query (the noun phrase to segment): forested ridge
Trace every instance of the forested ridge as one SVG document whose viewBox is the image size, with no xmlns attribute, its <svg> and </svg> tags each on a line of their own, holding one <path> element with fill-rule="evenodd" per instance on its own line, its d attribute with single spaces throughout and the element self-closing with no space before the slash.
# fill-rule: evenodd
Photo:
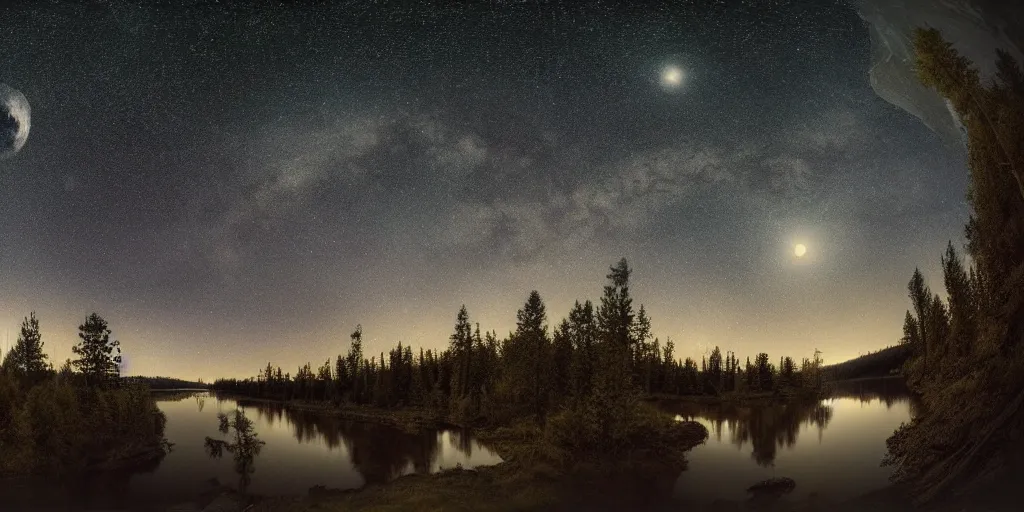
<svg viewBox="0 0 1024 512">
<path fill-rule="evenodd" d="M 839 363 L 824 366 L 822 370 L 826 379 L 835 381 L 849 379 L 873 377 L 881 377 L 898 374 L 903 365 L 911 354 L 910 347 L 904 344 L 897 344 Z"/>
</svg>

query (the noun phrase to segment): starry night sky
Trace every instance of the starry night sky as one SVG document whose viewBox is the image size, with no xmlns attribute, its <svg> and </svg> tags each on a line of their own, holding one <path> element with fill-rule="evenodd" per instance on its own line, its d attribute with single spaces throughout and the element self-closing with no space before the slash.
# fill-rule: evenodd
<svg viewBox="0 0 1024 512">
<path fill-rule="evenodd" d="M 921 122 L 877 97 L 868 84 L 870 52 L 867 27 L 843 1 L 669 2 L 662 7 L 497 5 L 415 8 L 360 3 L 251 9 L 247 3 L 182 8 L 113 3 L 104 7 L 28 2 L 0 7 L 0 81 L 22 91 L 32 105 L 32 131 L 21 153 L 0 162 L 0 347 L 14 342 L 21 317 L 36 310 L 55 366 L 69 356 L 78 324 L 93 310 L 106 317 L 126 353 L 127 373 L 185 377 L 250 376 L 269 360 L 287 370 L 345 352 L 353 326 L 363 324 L 369 356 L 398 342 L 444 348 L 461 303 L 482 329 L 507 333 L 530 290 L 538 289 L 555 324 L 577 299 L 599 299 L 608 266 L 624 255 L 634 268 L 632 293 L 649 311 L 657 337 L 674 339 L 678 355 L 698 357 L 715 344 L 739 354 L 806 357 L 817 347 L 831 363 L 896 342 L 907 303 L 905 285 L 916 265 L 938 280 L 938 256 L 948 240 L 962 241 L 967 176 L 960 150 L 946 147 Z M 659 80 L 667 65 L 684 70 L 682 86 L 667 89 Z M 809 248 L 804 259 L 792 256 L 796 242 Z"/>
</svg>

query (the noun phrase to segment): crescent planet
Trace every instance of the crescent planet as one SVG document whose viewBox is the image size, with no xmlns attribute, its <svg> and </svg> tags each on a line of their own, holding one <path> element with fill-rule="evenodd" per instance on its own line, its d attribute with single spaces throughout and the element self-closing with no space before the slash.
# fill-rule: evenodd
<svg viewBox="0 0 1024 512">
<path fill-rule="evenodd" d="M 21 92 L 0 82 L 0 160 L 10 157 L 20 151 L 27 141 L 30 129 L 31 113 L 31 108 L 27 99 Z"/>
</svg>

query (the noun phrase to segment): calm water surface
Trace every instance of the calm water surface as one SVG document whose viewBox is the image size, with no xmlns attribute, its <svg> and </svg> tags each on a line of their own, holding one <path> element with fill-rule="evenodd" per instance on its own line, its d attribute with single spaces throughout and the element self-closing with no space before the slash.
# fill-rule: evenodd
<svg viewBox="0 0 1024 512">
<path fill-rule="evenodd" d="M 248 492 L 265 495 L 305 495 L 312 486 L 320 485 L 340 489 L 358 488 L 368 483 L 383 483 L 405 474 L 434 472 L 460 464 L 466 468 L 496 464 L 502 460 L 494 452 L 479 444 L 468 432 L 457 430 L 432 430 L 413 435 L 387 426 L 343 420 L 325 415 L 287 409 L 275 404 L 238 402 L 203 392 L 154 392 L 158 406 L 167 416 L 165 436 L 174 446 L 172 451 L 158 463 L 133 471 L 107 475 L 74 484 L 57 484 L 50 482 L 20 482 L 0 491 L 0 510 L 7 510 L 3 503 L 12 504 L 16 510 L 35 510 L 41 508 L 164 510 L 170 505 L 193 501 L 216 488 L 215 482 L 237 488 L 240 481 L 229 453 L 222 459 L 210 459 L 204 448 L 204 438 L 231 439 L 218 431 L 218 412 L 229 413 L 240 407 L 253 422 L 258 435 L 266 444 L 255 460 L 255 470 L 248 485 Z"/>
<path fill-rule="evenodd" d="M 135 484 L 141 488 L 164 489 L 176 487 L 184 491 L 212 478 L 233 486 L 238 479 L 230 459 L 210 460 L 203 447 L 205 436 L 228 439 L 218 431 L 217 413 L 230 413 L 240 407 L 254 423 L 256 432 L 266 444 L 255 461 L 255 470 L 248 488 L 253 493 L 266 495 L 305 494 L 312 485 L 343 489 L 359 488 L 367 483 L 383 483 L 405 474 L 434 472 L 460 464 L 467 468 L 498 463 L 502 460 L 493 452 L 475 441 L 469 433 L 457 430 L 428 431 L 415 435 L 382 425 L 345 420 L 312 412 L 289 409 L 276 404 L 238 402 L 204 393 L 177 400 L 162 400 L 157 403 L 168 417 L 166 436 L 176 446 L 153 473 L 137 477 Z"/>
<path fill-rule="evenodd" d="M 753 406 L 680 404 L 666 407 L 678 418 L 698 421 L 708 428 L 710 435 L 705 445 L 694 448 L 688 456 L 689 466 L 676 481 L 674 493 L 677 500 L 696 505 L 706 505 L 718 500 L 738 501 L 750 497 L 745 488 L 759 481 L 774 477 L 789 477 L 796 481 L 796 489 L 786 498 L 798 500 L 813 494 L 840 501 L 887 486 L 891 469 L 879 465 L 885 451 L 885 441 L 902 422 L 908 422 L 916 408 L 900 379 L 873 379 L 839 384 L 833 398 L 816 403 Z"/>
<path fill-rule="evenodd" d="M 230 413 L 239 406 L 254 423 L 257 434 L 266 444 L 257 458 L 248 491 L 266 495 L 303 495 L 314 485 L 343 489 L 357 488 L 369 483 L 382 483 L 411 472 L 426 473 L 460 464 L 468 468 L 498 463 L 501 459 L 463 430 L 441 430 L 412 434 L 381 425 L 349 421 L 311 412 L 290 410 L 274 404 L 239 402 L 204 392 L 157 392 L 158 405 L 167 415 L 166 437 L 174 444 L 173 451 L 162 460 L 147 467 L 67 484 L 23 481 L 0 488 L 0 509 L 31 510 L 47 508 L 165 510 L 169 505 L 195 501 L 221 484 L 237 488 L 240 480 L 229 454 L 223 459 L 211 459 L 204 450 L 204 437 L 227 438 L 217 430 L 219 412 Z M 711 434 L 708 442 L 689 453 L 689 468 L 678 476 L 673 490 L 677 500 L 702 507 L 718 500 L 737 501 L 747 498 L 746 488 L 757 481 L 776 476 L 792 477 L 798 485 L 788 499 L 799 499 L 815 493 L 838 501 L 886 486 L 890 470 L 879 466 L 885 447 L 885 440 L 915 409 L 900 381 L 891 379 L 851 383 L 839 387 L 834 398 L 816 403 L 754 406 L 704 405 L 683 402 L 665 406 L 666 413 L 703 423 Z"/>
</svg>

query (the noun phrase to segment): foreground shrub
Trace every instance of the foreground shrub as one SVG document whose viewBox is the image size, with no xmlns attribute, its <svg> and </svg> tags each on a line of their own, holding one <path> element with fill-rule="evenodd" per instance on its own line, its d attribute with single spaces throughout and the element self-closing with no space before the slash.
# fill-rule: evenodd
<svg viewBox="0 0 1024 512">
<path fill-rule="evenodd" d="M 634 399 L 618 403 L 603 403 L 594 399 L 588 399 L 567 408 L 548 418 L 543 434 L 545 443 L 549 445 L 555 460 L 563 469 L 595 471 L 599 472 L 676 471 L 685 468 L 685 452 L 707 440 L 708 432 L 702 425 L 691 422 L 678 422 L 652 406 Z"/>
<path fill-rule="evenodd" d="M 166 418 L 157 408 L 145 386 L 134 384 L 108 389 L 75 386 L 67 379 L 51 378 L 27 390 L 18 389 L 6 378 L 0 375 L 0 474 L 45 473 L 59 475 L 79 472 L 84 470 L 113 468 L 121 464 L 162 456 L 168 446 L 163 437 Z"/>
</svg>

